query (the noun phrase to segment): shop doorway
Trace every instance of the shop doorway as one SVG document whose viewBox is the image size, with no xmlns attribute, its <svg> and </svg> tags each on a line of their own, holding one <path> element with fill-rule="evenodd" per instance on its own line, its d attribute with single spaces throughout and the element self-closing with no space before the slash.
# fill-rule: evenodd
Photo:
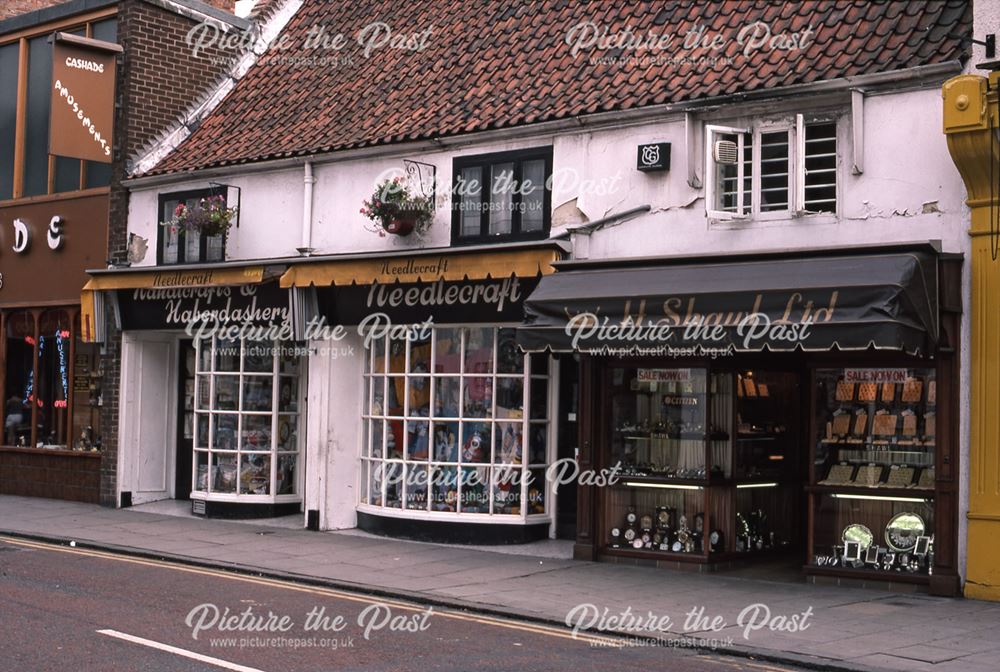
<svg viewBox="0 0 1000 672">
<path fill-rule="evenodd" d="M 579 399 L 579 355 L 568 355 L 561 358 L 559 363 L 560 373 L 558 377 L 559 384 L 557 430 L 558 434 L 557 459 L 578 459 L 576 454 L 579 443 L 578 427 Z M 577 528 L 577 488 L 572 485 L 559 487 L 557 505 L 556 538 L 576 540 Z"/>
<path fill-rule="evenodd" d="M 175 474 L 175 500 L 190 500 L 192 481 L 194 406 L 195 361 L 195 349 L 192 339 L 179 340 L 178 353 L 178 391 L 177 432 Z"/>
</svg>

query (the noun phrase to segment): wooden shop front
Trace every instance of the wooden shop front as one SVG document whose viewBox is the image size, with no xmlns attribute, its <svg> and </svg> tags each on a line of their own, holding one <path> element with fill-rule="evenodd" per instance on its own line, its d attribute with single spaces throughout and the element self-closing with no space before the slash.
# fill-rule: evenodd
<svg viewBox="0 0 1000 672">
<path fill-rule="evenodd" d="M 806 573 L 810 581 L 957 594 L 958 483 L 959 344 L 961 257 L 940 254 L 935 244 L 917 245 L 718 257 L 561 262 L 526 301 L 527 322 L 518 331 L 519 344 L 529 352 L 573 352 L 580 356 L 580 469 L 616 471 L 616 482 L 606 487 L 579 485 L 576 558 L 706 571 L 769 561 Z"/>
</svg>

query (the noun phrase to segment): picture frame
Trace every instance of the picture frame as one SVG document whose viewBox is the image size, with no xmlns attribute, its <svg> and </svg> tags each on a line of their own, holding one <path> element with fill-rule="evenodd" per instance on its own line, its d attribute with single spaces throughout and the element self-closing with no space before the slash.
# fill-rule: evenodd
<svg viewBox="0 0 1000 672">
<path fill-rule="evenodd" d="M 844 557 L 845 561 L 859 561 L 861 558 L 861 544 L 856 541 L 847 541 L 845 544 Z"/>
<path fill-rule="evenodd" d="M 873 544 L 866 549 L 864 560 L 865 564 L 872 565 L 878 565 L 879 561 L 879 553 L 880 547 Z"/>
<path fill-rule="evenodd" d="M 923 535 L 918 537 L 915 543 L 913 554 L 918 557 L 925 557 L 928 553 L 930 549 L 931 540 L 930 536 Z"/>
</svg>

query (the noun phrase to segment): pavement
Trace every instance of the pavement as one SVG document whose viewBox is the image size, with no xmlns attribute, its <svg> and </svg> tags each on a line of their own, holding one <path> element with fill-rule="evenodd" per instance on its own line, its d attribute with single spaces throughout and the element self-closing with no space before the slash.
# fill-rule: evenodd
<svg viewBox="0 0 1000 672">
<path fill-rule="evenodd" d="M 667 637 L 684 637 L 693 645 L 717 646 L 717 652 L 821 669 L 992 672 L 1000 669 L 1000 603 L 771 580 L 722 573 L 704 574 L 563 559 L 554 544 L 504 549 L 504 553 L 484 549 L 400 541 L 351 532 L 309 532 L 287 519 L 249 523 L 211 520 L 165 513 L 102 508 L 94 505 L 0 495 L 0 534 L 34 538 L 302 581 L 522 619 L 565 624 L 569 613 L 592 630 L 615 631 L 613 616 L 671 617 Z M 634 624 L 628 635 L 649 635 L 651 630 Z"/>
</svg>

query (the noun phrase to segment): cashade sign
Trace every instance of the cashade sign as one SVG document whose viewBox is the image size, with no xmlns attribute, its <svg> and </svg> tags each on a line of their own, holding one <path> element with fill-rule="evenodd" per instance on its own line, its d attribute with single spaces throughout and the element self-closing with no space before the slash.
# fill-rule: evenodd
<svg viewBox="0 0 1000 672">
<path fill-rule="evenodd" d="M 116 44 L 56 32 L 53 47 L 53 68 L 52 79 L 49 152 L 54 155 L 110 163 L 112 159 L 112 148 L 117 54 L 123 49 Z"/>
</svg>

